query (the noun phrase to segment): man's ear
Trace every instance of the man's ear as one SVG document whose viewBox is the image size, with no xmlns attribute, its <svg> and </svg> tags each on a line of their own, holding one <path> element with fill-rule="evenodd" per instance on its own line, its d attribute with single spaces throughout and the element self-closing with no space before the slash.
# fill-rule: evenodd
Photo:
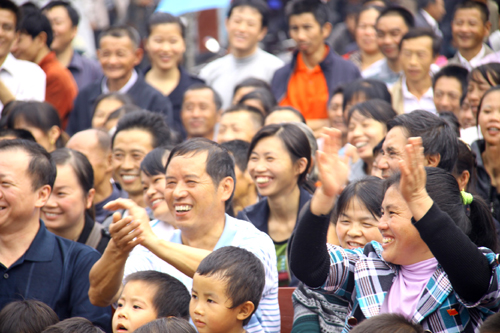
<svg viewBox="0 0 500 333">
<path fill-rule="evenodd" d="M 262 39 L 266 36 L 268 29 L 267 27 L 263 27 L 261 30 L 260 34 L 259 32 L 258 40 L 261 41 L 262 41 Z"/>
<path fill-rule="evenodd" d="M 49 185 L 45 185 L 40 188 L 36 190 L 37 194 L 37 198 L 35 204 L 35 208 L 40 208 L 44 206 L 48 200 L 50 196 L 51 192 L 51 188 Z"/>
<path fill-rule="evenodd" d="M 46 32 L 42 31 L 34 38 L 35 43 L 36 42 L 40 45 L 47 45 L 47 36 Z"/>
<path fill-rule="evenodd" d="M 113 169 L 112 156 L 113 156 L 111 151 L 106 154 L 106 163 L 107 167 L 106 168 L 106 173 L 112 173 Z"/>
<path fill-rule="evenodd" d="M 326 22 L 323 26 L 321 30 L 321 31 L 323 38 L 323 39 L 327 39 L 329 36 L 332 30 L 332 24 L 330 22 Z"/>
<path fill-rule="evenodd" d="M 143 48 L 137 47 L 138 48 L 134 51 L 136 59 L 135 60 L 134 65 L 136 66 L 140 64 L 143 58 L 144 52 Z"/>
<path fill-rule="evenodd" d="M 221 180 L 219 184 L 219 189 L 221 192 L 222 198 L 221 196 L 222 201 L 228 201 L 231 196 L 233 193 L 235 183 L 233 178 L 228 176 Z"/>
<path fill-rule="evenodd" d="M 243 321 L 249 317 L 250 317 L 253 312 L 255 308 L 255 305 L 250 301 L 248 301 L 238 306 L 237 320 Z"/>
<path fill-rule="evenodd" d="M 441 158 L 440 154 L 434 154 L 432 155 L 427 155 L 425 156 L 426 160 L 426 164 L 425 166 L 433 167 L 437 167 L 439 165 Z"/>
<path fill-rule="evenodd" d="M 490 21 L 488 21 L 484 24 L 485 30 L 485 37 L 489 36 L 490 34 L 491 29 L 492 25 Z"/>
</svg>

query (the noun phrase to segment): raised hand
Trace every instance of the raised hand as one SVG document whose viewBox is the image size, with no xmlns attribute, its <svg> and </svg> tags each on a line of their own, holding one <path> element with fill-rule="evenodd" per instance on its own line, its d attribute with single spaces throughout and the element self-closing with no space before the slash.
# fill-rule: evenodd
<svg viewBox="0 0 500 333">
<path fill-rule="evenodd" d="M 430 209 L 433 203 L 426 190 L 426 179 L 425 162 L 424 149 L 422 146 L 422 140 L 420 137 L 408 138 L 408 143 L 405 148 L 406 152 L 406 157 L 401 161 L 399 163 L 401 173 L 400 186 L 400 191 L 412 212 L 415 219 L 418 220 Z"/>
<path fill-rule="evenodd" d="M 311 211 L 315 214 L 326 214 L 330 212 L 333 207 L 336 197 L 341 193 L 347 182 L 349 174 L 348 157 L 340 158 L 337 154 L 341 147 L 341 131 L 331 128 L 324 128 L 322 135 L 324 139 L 323 151 L 318 150 L 316 156 L 316 160 L 319 178 L 321 185 L 317 190 L 311 202 Z"/>
<path fill-rule="evenodd" d="M 139 244 L 141 240 L 139 237 L 142 232 L 138 227 L 140 226 L 140 223 L 132 220 L 132 217 L 129 216 L 122 219 L 120 213 L 113 213 L 113 222 L 109 228 L 110 234 L 112 238 L 111 242 L 112 242 L 116 250 L 124 254 L 128 254 L 135 246 Z"/>
</svg>

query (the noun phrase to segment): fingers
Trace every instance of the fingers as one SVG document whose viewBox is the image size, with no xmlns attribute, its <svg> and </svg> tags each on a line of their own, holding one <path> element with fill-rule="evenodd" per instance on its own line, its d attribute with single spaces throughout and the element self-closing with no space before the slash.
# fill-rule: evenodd
<svg viewBox="0 0 500 333">
<path fill-rule="evenodd" d="M 132 221 L 132 217 L 126 217 L 118 221 L 113 222 L 110 226 L 109 230 L 112 237 L 116 245 L 122 250 L 142 234 L 142 231 L 139 227 L 140 223 L 136 221 Z"/>
<path fill-rule="evenodd" d="M 104 208 L 108 210 L 114 210 L 123 209 L 127 210 L 136 207 L 137 205 L 130 199 L 119 198 L 106 204 Z"/>
</svg>

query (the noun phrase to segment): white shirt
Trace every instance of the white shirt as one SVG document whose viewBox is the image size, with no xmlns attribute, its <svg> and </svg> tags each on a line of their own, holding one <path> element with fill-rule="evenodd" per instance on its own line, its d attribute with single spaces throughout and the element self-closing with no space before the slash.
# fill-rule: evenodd
<svg viewBox="0 0 500 333">
<path fill-rule="evenodd" d="M 274 243 L 268 235 L 258 230 L 252 223 L 233 218 L 226 214 L 226 219 L 224 229 L 214 249 L 215 250 L 225 246 L 234 246 L 246 249 L 251 252 L 259 258 L 263 264 L 265 269 L 266 279 L 264 290 L 260 303 L 257 309 L 249 323 L 245 328 L 248 333 L 280 333 L 280 315 L 278 301 L 278 284 L 277 261 Z M 137 246 L 130 254 L 125 265 L 124 278 L 128 275 L 137 271 L 154 270 L 166 273 L 178 279 L 186 286 L 188 290 L 192 290 L 192 279 L 188 277 L 169 264 L 159 258 L 148 250 L 141 246 Z M 175 230 L 170 242 L 182 244 L 181 235 L 181 230 Z"/>
<path fill-rule="evenodd" d="M 462 56 L 458 50 L 457 53 L 461 65 L 468 69 L 470 71 L 474 68 L 482 64 L 481 61 L 485 56 L 486 50 L 484 43 L 479 53 L 469 61 Z"/>
<path fill-rule="evenodd" d="M 441 31 L 440 31 L 438 22 L 427 12 L 425 10 L 421 9 L 420 12 L 423 17 L 426 21 L 431 27 L 434 32 L 437 36 L 442 38 L 443 36 Z"/>
<path fill-rule="evenodd" d="M 423 96 L 419 99 L 415 96 L 408 90 L 405 77 L 403 77 L 402 82 L 402 90 L 404 101 L 404 110 L 406 114 L 415 110 L 423 110 L 428 111 L 432 113 L 437 114 L 437 110 L 436 110 L 433 98 L 433 91 L 432 86 L 425 92 Z"/>
<path fill-rule="evenodd" d="M 463 141 L 470 145 L 474 142 L 478 140 L 483 139 L 483 135 L 482 135 L 480 126 L 478 125 L 477 127 L 475 126 L 470 127 L 465 129 L 461 129 L 460 132 L 460 136 Z"/>
<path fill-rule="evenodd" d="M 122 88 L 118 90 L 119 93 L 126 94 L 130 89 L 136 82 L 138 78 L 138 74 L 134 69 L 130 78 L 127 82 Z M 101 87 L 103 95 L 104 94 L 111 92 L 110 91 L 107 85 L 107 79 L 105 76 L 102 81 Z"/>
<path fill-rule="evenodd" d="M 46 78 L 46 74 L 37 64 L 27 61 L 16 59 L 13 55 L 9 53 L 4 62 L 0 67 L 0 78 L 4 84 L 8 87 L 11 93 L 15 96 L 16 100 L 29 101 L 38 101 L 42 102 L 45 100 Z M 3 105 L 0 101 L 0 112 L 3 108 Z"/>
</svg>

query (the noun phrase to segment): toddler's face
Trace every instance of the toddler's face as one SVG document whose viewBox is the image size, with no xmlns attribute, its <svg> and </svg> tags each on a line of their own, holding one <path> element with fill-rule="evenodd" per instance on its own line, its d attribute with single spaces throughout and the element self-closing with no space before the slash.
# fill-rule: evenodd
<svg viewBox="0 0 500 333">
<path fill-rule="evenodd" d="M 126 332 L 132 332 L 141 326 L 154 320 L 157 319 L 157 311 L 153 304 L 154 297 L 157 291 L 157 287 L 149 285 L 141 281 L 130 281 L 125 286 L 121 296 L 118 302 L 118 305 L 113 317 L 112 323 L 113 333 Z"/>
<path fill-rule="evenodd" d="M 190 303 L 190 315 L 199 333 L 231 332 L 235 332 L 239 326 L 241 330 L 241 322 L 237 318 L 238 312 L 240 311 L 239 306 L 231 310 L 232 300 L 226 294 L 227 283 L 213 276 L 203 276 L 196 273 L 193 278 L 192 297 Z"/>
</svg>

